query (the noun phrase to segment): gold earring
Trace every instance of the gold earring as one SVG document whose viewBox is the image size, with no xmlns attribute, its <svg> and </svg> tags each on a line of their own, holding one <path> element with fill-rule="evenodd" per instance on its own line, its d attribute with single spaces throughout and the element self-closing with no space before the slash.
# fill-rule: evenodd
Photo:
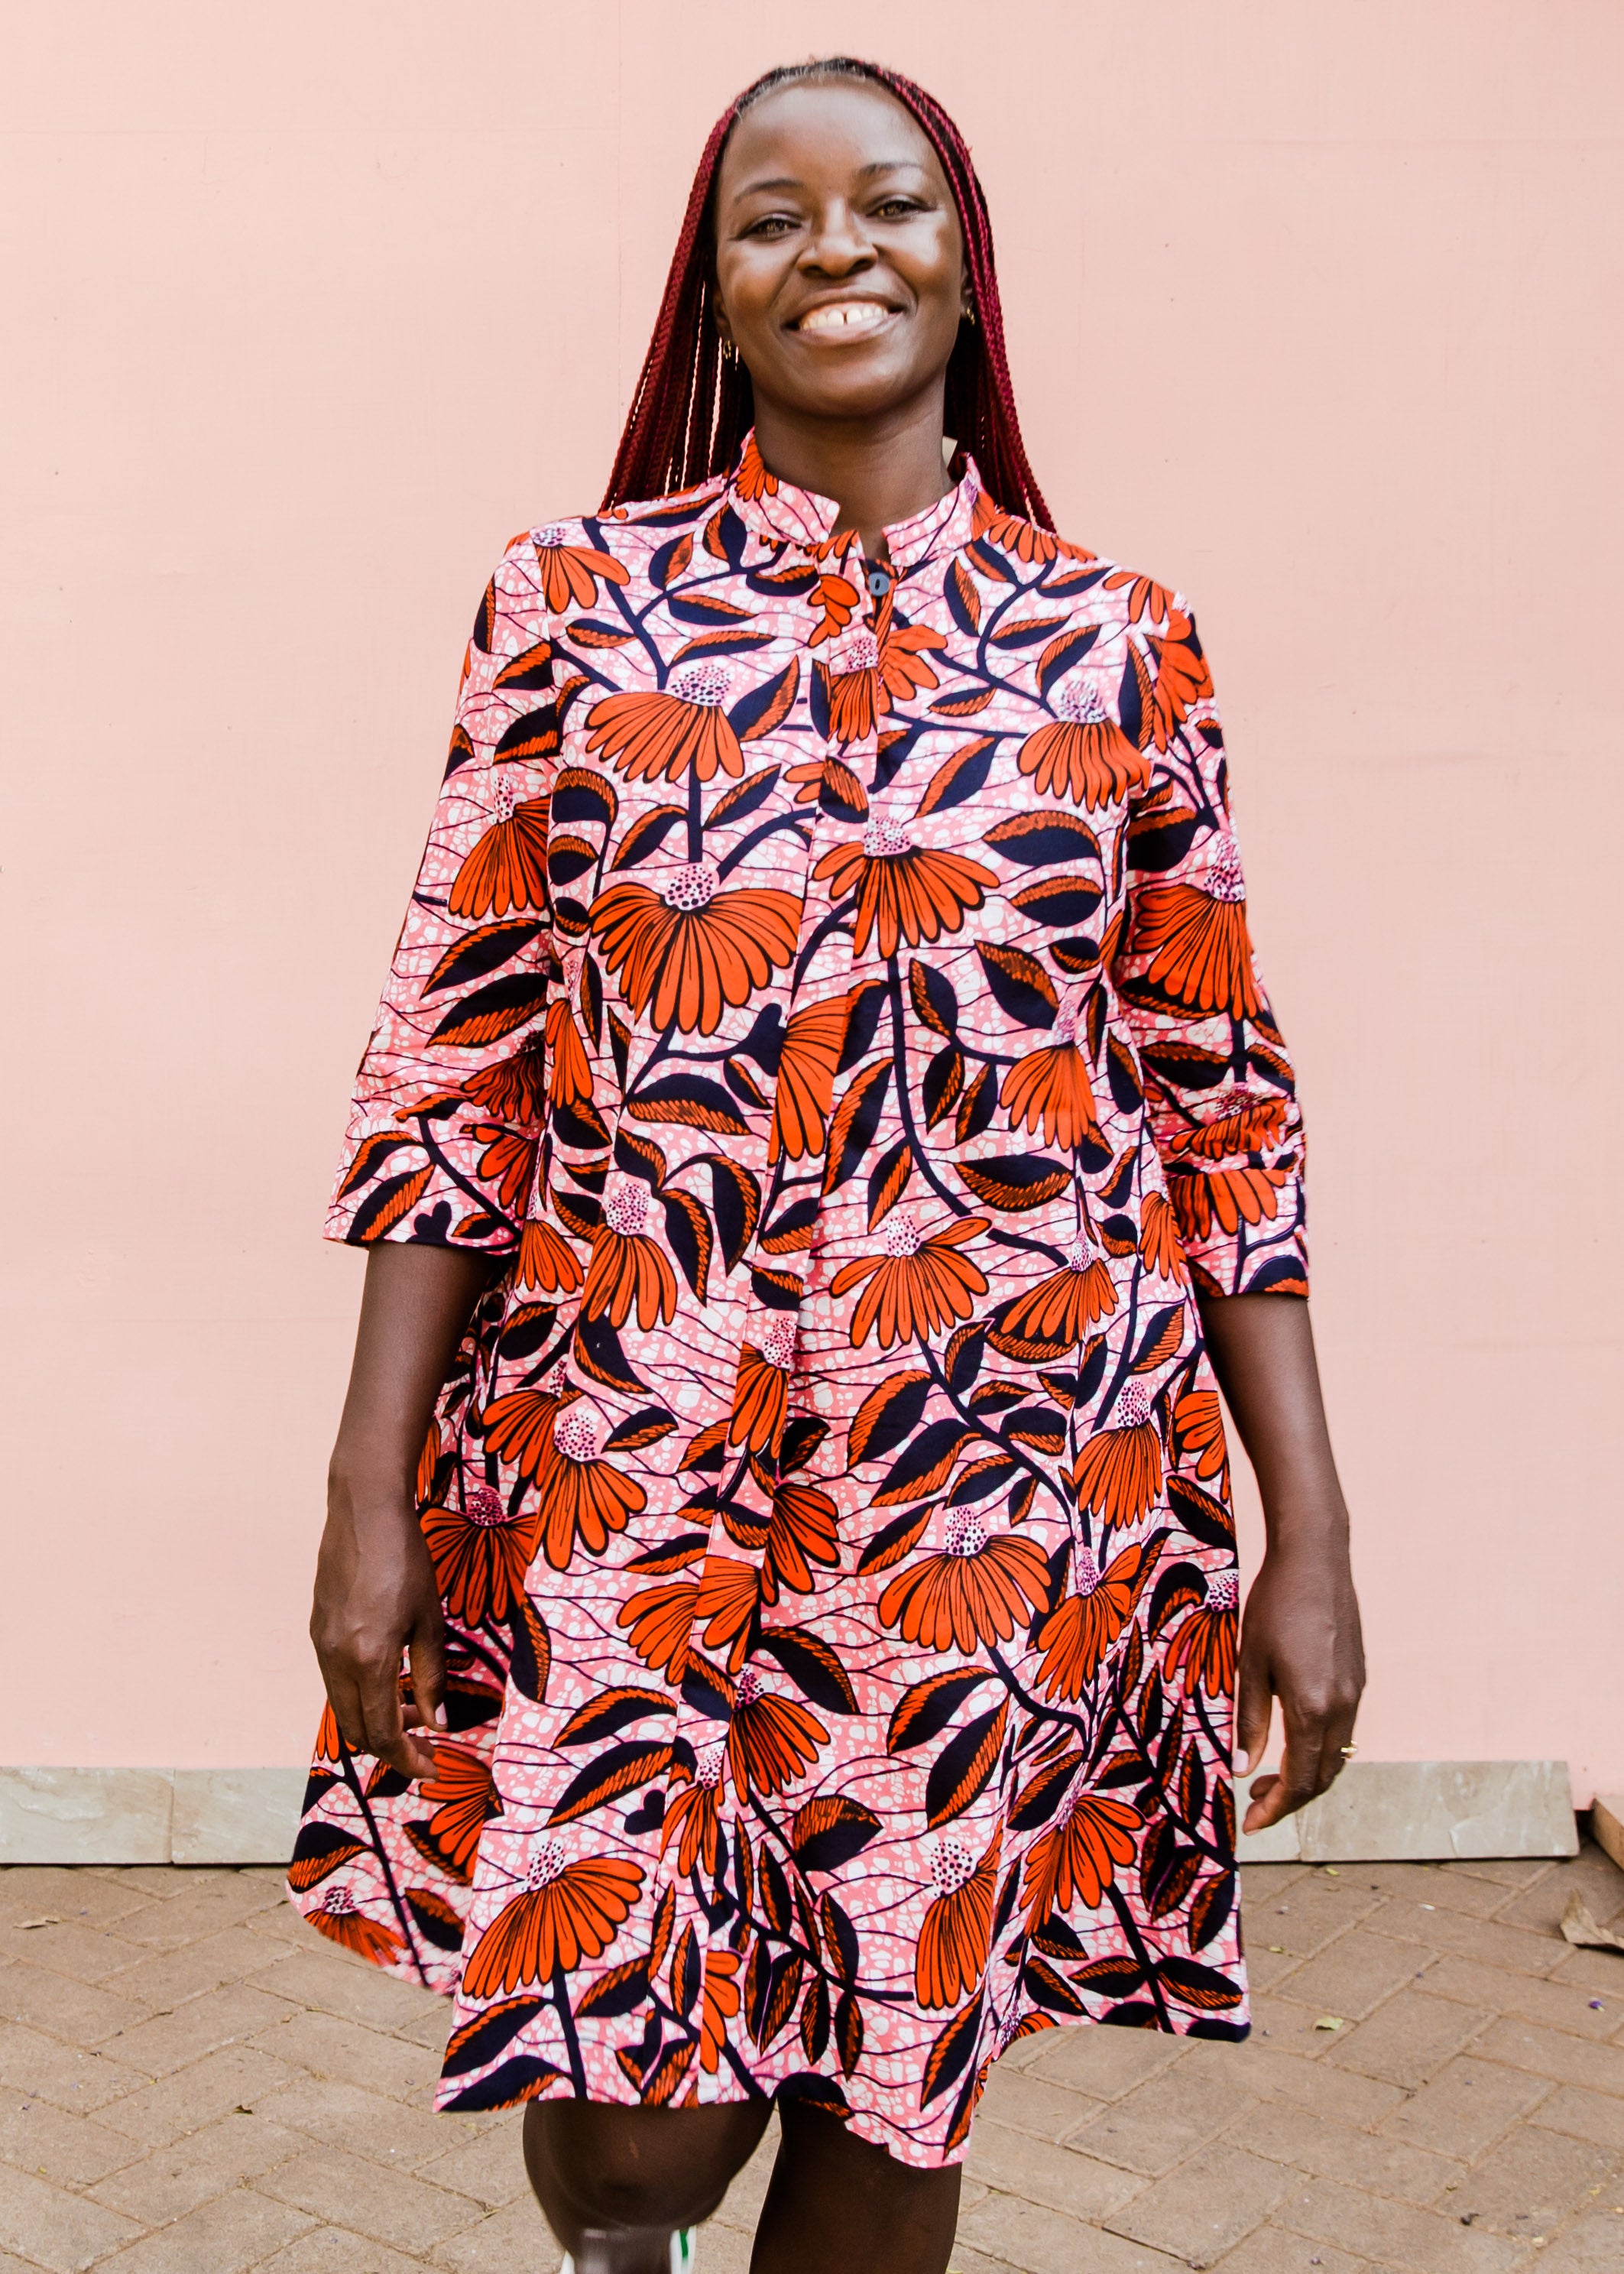
<svg viewBox="0 0 1624 2274">
<path fill-rule="evenodd" d="M 721 353 L 724 362 L 731 362 L 736 359 L 737 352 L 735 343 L 729 338 L 724 337 L 721 342 Z"/>
<path fill-rule="evenodd" d="M 977 326 L 977 316 L 974 305 L 967 305 L 961 310 L 961 320 L 974 328 Z"/>
</svg>

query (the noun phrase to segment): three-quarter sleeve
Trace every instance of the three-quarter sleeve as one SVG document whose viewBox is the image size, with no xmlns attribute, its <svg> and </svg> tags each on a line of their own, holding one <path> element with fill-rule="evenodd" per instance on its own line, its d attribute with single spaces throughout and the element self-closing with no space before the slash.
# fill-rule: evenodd
<svg viewBox="0 0 1624 2274">
<path fill-rule="evenodd" d="M 1304 1136 L 1293 1066 L 1262 986 L 1249 937 L 1243 868 L 1230 819 L 1224 742 L 1206 659 L 1190 612 L 1176 595 L 1169 603 L 1165 630 L 1135 649 L 1144 744 L 1153 764 L 1128 827 L 1127 909 L 1113 973 L 1140 1053 L 1152 1130 L 1196 1284 L 1210 1293 L 1308 1291 L 1303 1180 Z"/>
<path fill-rule="evenodd" d="M 550 963 L 546 868 L 549 804 L 558 740 L 546 628 L 532 545 L 514 540 L 482 598 L 464 668 L 446 771 L 417 877 L 357 1084 L 327 1229 L 331 1239 L 362 1245 L 382 1239 L 454 1246 L 501 1255 L 516 1247 L 532 1180 L 542 1108 L 543 1032 Z"/>
</svg>

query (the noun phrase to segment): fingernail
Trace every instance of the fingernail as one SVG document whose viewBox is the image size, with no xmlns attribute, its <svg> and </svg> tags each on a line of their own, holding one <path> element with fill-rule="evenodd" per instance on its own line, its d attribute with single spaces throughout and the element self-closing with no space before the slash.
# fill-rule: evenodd
<svg viewBox="0 0 1624 2274">
<path fill-rule="evenodd" d="M 1244 1752 L 1238 1758 L 1238 1773 L 1248 1776 L 1252 1772 L 1253 1763 L 1252 1755 L 1249 1752 Z"/>
<path fill-rule="evenodd" d="M 442 1729 L 448 1728 L 447 1710 L 442 1703 L 437 1706 L 434 1711 L 434 1722 L 437 1727 Z"/>
</svg>

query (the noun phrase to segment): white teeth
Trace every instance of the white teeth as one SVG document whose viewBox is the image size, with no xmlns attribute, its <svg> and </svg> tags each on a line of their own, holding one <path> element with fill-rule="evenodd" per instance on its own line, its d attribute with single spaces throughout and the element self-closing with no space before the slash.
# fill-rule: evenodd
<svg viewBox="0 0 1624 2274">
<path fill-rule="evenodd" d="M 810 312 L 801 320 L 798 328 L 803 331 L 831 331 L 837 329 L 871 328 L 891 312 L 883 304 L 867 300 L 828 305 Z"/>
</svg>

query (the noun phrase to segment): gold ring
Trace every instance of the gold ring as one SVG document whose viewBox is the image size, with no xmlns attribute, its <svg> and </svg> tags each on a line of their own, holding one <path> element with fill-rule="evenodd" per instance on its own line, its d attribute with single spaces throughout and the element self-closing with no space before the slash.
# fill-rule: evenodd
<svg viewBox="0 0 1624 2274">
<path fill-rule="evenodd" d="M 1357 1753 L 1358 1748 L 1354 1743 L 1342 1746 L 1339 1750 L 1344 1758 L 1350 1758 Z"/>
</svg>

